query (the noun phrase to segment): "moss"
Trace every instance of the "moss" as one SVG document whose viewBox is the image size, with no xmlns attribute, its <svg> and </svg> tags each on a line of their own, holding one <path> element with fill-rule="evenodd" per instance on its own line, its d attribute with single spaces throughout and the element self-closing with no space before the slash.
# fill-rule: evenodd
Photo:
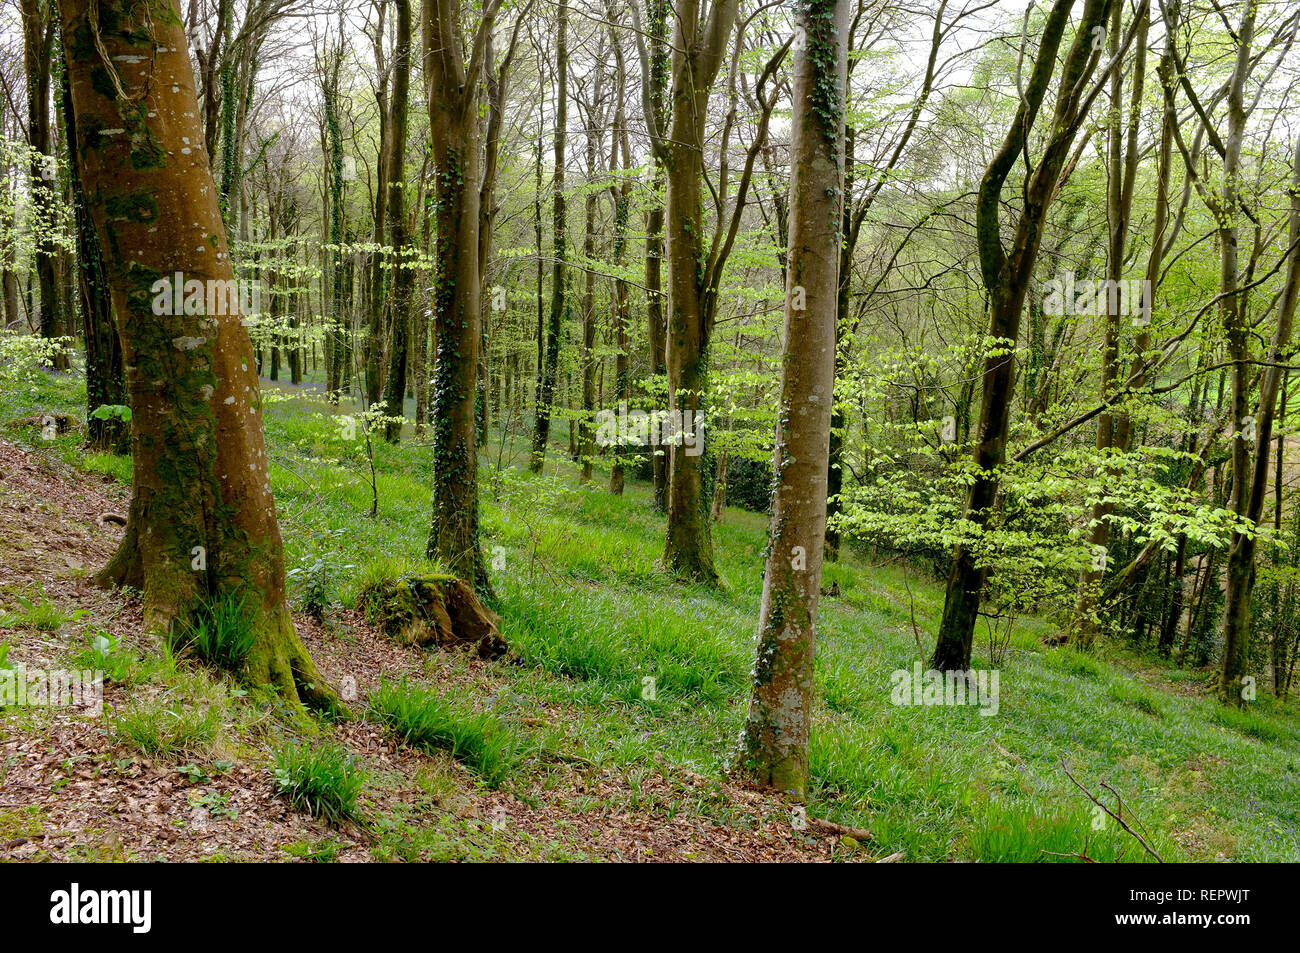
<svg viewBox="0 0 1300 953">
<path fill-rule="evenodd" d="M 119 105 L 119 114 L 122 116 L 124 127 L 129 133 L 131 145 L 130 158 L 131 168 L 136 171 L 155 169 L 165 167 L 167 160 L 166 153 L 149 121 L 147 104 L 143 101 Z"/>
<path fill-rule="evenodd" d="M 98 56 L 94 43 L 92 32 L 87 21 L 82 21 L 72 32 L 71 43 L 68 49 L 74 61 L 95 61 Z"/>
<path fill-rule="evenodd" d="M 451 574 L 430 574 L 410 574 L 393 581 L 386 581 L 368 587 L 359 594 L 358 603 L 372 620 L 389 636 L 402 643 L 445 648 L 467 648 L 486 660 L 508 654 L 510 648 L 499 635 L 499 617 L 484 606 L 468 583 Z"/>
<path fill-rule="evenodd" d="M 258 638 L 246 659 L 246 674 L 251 683 L 276 693 L 296 714 L 305 714 L 306 707 L 336 717 L 350 717 L 350 712 L 321 675 L 297 634 L 288 610 L 282 607 L 278 611 L 261 613 L 257 624 Z"/>
<path fill-rule="evenodd" d="M 109 99 L 114 99 L 117 94 L 111 75 L 107 69 L 101 65 L 93 68 L 90 72 L 91 87 L 98 94 Z"/>
<path fill-rule="evenodd" d="M 119 220 L 145 224 L 157 221 L 159 217 L 159 208 L 154 195 L 147 190 L 123 195 L 112 195 L 104 196 L 103 200 L 106 216 L 110 221 Z"/>
</svg>

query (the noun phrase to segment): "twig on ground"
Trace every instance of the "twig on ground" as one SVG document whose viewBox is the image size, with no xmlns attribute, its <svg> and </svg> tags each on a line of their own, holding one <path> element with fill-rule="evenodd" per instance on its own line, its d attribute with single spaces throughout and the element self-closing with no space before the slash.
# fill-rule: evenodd
<svg viewBox="0 0 1300 953">
<path fill-rule="evenodd" d="M 1118 813 L 1112 810 L 1075 778 L 1063 760 L 1062 768 L 1067 777 L 1097 806 L 1118 823 L 1122 829 L 1134 837 L 1148 853 L 1160 863 L 1164 862 L 1160 856 L 1150 845 L 1144 837 L 1125 822 L 1121 816 L 1123 809 L 1122 800 L 1117 792 L 1103 781 L 1101 786 L 1116 796 Z"/>
</svg>

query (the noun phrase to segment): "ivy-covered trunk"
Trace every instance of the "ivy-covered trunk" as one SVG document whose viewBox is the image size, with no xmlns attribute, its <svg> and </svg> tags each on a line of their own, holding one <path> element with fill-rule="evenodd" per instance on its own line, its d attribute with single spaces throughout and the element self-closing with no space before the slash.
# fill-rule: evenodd
<svg viewBox="0 0 1300 953">
<path fill-rule="evenodd" d="M 390 316 L 391 342 L 388 367 L 383 392 L 386 415 L 396 418 L 403 416 L 407 377 L 410 306 L 413 299 L 415 270 L 410 255 L 406 198 L 405 156 L 411 67 L 411 37 L 412 23 L 410 0 L 396 0 L 397 30 L 393 67 L 392 112 L 389 131 L 388 186 L 387 214 L 388 220 L 388 242 L 393 252 L 392 292 L 388 302 Z M 391 444 L 400 441 L 402 422 L 398 420 L 385 424 L 385 437 Z"/>
<path fill-rule="evenodd" d="M 554 135 L 553 208 L 553 238 L 554 244 L 550 308 L 546 326 L 544 348 L 539 348 L 538 387 L 530 468 L 535 472 L 540 472 L 544 464 L 549 438 L 558 372 L 558 359 L 561 331 L 566 317 L 566 204 L 564 189 L 567 107 L 567 71 L 568 61 L 567 38 L 567 8 L 565 0 L 560 0 L 557 12 L 556 53 L 556 111 Z"/>
<path fill-rule="evenodd" d="M 121 454 L 130 453 L 130 427 L 121 409 L 108 411 L 106 416 L 92 416 L 97 408 L 126 408 L 128 400 L 121 346 L 113 319 L 111 293 L 105 273 L 95 228 L 89 214 L 76 160 L 76 123 L 65 69 L 61 74 L 60 96 L 71 159 L 69 169 L 76 229 L 78 278 L 86 359 L 87 422 L 88 440 L 92 447 Z"/>
<path fill-rule="evenodd" d="M 429 558 L 440 560 L 449 571 L 473 583 L 480 595 L 490 598 L 492 593 L 479 538 L 476 428 L 476 384 L 480 338 L 480 287 L 478 230 L 480 222 L 481 136 L 478 109 L 481 72 L 467 76 L 464 40 L 453 0 L 424 0 L 424 47 L 434 171 L 437 232 L 434 259 L 434 317 L 437 348 L 433 398 L 434 511 L 426 551 Z M 478 37 L 491 30 L 498 4 L 492 4 L 478 25 Z M 481 59 L 473 63 L 481 71 Z"/>
<path fill-rule="evenodd" d="M 839 258 L 838 242 L 844 185 L 843 121 L 847 63 L 848 0 L 804 0 L 797 5 L 798 27 L 807 37 L 794 62 L 789 237 L 781 392 L 775 436 L 773 501 L 756 658 L 742 750 L 745 769 L 761 782 L 806 798 L 809 780 L 808 742 L 812 708 L 817 615 L 824 547 L 831 416 L 835 369 Z"/>
<path fill-rule="evenodd" d="M 659 198 L 665 187 L 665 177 L 662 158 L 657 150 L 653 153 L 652 204 L 646 216 L 645 270 L 647 320 L 647 337 L 650 353 L 649 372 L 656 377 L 666 376 L 667 321 L 664 308 L 663 275 L 665 209 Z M 667 98 L 671 72 L 672 59 L 668 44 L 670 0 L 648 0 L 648 41 L 650 49 L 649 70 L 643 81 L 650 85 L 646 98 L 654 115 L 656 127 L 662 129 L 667 123 Z M 660 448 L 650 447 L 652 466 L 655 510 L 667 512 L 668 484 L 668 456 Z"/>
<path fill-rule="evenodd" d="M 286 603 L 283 552 L 269 480 L 253 348 L 237 308 L 174 307 L 177 272 L 190 289 L 222 289 L 221 300 L 233 285 L 233 270 L 200 121 L 192 67 L 175 0 L 161 5 L 140 0 L 99 4 L 97 21 L 90 20 L 88 0 L 66 0 L 60 5 L 82 185 L 100 245 L 126 365 L 133 417 L 133 493 L 125 538 L 100 580 L 143 588 L 147 627 L 166 634 L 217 595 L 242 595 L 258 637 L 247 663 L 251 681 L 276 687 L 287 701 L 325 707 L 337 701 L 297 637 Z"/>
</svg>

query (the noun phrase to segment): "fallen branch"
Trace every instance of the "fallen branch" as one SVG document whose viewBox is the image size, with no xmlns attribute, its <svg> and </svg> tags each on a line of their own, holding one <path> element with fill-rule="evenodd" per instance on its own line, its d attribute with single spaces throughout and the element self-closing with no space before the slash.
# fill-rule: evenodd
<svg viewBox="0 0 1300 953">
<path fill-rule="evenodd" d="M 847 836 L 859 841 L 870 840 L 874 838 L 871 832 L 860 828 L 855 828 L 818 818 L 808 817 L 807 819 L 809 826 L 825 833 L 840 836 Z"/>
<path fill-rule="evenodd" d="M 1067 777 L 1097 806 L 1118 823 L 1122 829 L 1134 837 L 1151 856 L 1155 858 L 1157 862 L 1164 863 L 1163 859 L 1149 844 L 1144 837 L 1126 823 L 1122 817 L 1123 806 L 1121 796 L 1108 784 L 1102 781 L 1102 787 L 1111 792 L 1116 798 L 1118 814 L 1112 810 L 1075 778 L 1063 760 L 1062 768 Z"/>
</svg>

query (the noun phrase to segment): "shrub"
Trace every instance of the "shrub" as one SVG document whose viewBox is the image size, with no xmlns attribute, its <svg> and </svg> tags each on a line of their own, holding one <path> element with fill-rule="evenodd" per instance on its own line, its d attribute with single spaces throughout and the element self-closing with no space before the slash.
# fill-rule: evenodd
<svg viewBox="0 0 1300 953">
<path fill-rule="evenodd" d="M 343 572 L 355 569 L 354 565 L 342 565 L 338 553 L 328 549 L 317 555 L 309 554 L 302 557 L 298 566 L 288 572 L 288 579 L 294 587 L 300 608 L 318 622 L 323 620 L 325 612 L 340 604 L 340 580 Z M 341 533 L 329 533 L 330 539 L 341 539 Z"/>
</svg>

